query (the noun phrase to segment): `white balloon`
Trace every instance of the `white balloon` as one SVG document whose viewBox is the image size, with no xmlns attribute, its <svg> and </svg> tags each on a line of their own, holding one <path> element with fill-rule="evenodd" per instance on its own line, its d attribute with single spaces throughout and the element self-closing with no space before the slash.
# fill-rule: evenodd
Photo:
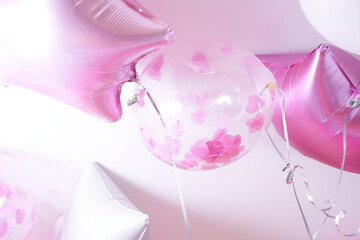
<svg viewBox="0 0 360 240">
<path fill-rule="evenodd" d="M 97 163 L 91 163 L 84 173 L 73 199 L 68 210 L 57 222 L 55 240 L 145 240 L 149 240 L 149 230 L 148 232 L 149 217 L 137 209 L 106 174 Z"/>
<path fill-rule="evenodd" d="M 322 36 L 335 45 L 347 51 L 360 55 L 360 0 L 299 0 L 302 9 L 305 15 L 311 24 Z"/>
</svg>

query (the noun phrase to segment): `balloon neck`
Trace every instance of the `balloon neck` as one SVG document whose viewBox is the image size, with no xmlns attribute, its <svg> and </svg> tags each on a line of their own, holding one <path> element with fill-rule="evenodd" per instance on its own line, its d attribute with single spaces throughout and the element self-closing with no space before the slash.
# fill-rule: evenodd
<svg viewBox="0 0 360 240">
<path fill-rule="evenodd" d="M 354 108 L 360 108 L 360 98 L 358 99 L 348 99 L 347 103 L 347 107 Z"/>
<path fill-rule="evenodd" d="M 270 92 L 273 93 L 277 91 L 278 87 L 277 83 L 275 82 L 270 82 L 266 85 L 266 89 Z"/>
<path fill-rule="evenodd" d="M 135 66 L 137 65 L 135 64 L 133 68 L 133 69 L 130 74 L 130 78 L 129 80 L 130 82 L 134 82 L 136 83 L 140 82 L 140 78 L 137 72 Z"/>
<path fill-rule="evenodd" d="M 260 95 L 261 96 L 263 95 L 265 91 L 267 91 L 271 93 L 272 94 L 277 92 L 278 88 L 278 86 L 276 82 L 270 82 L 261 90 Z"/>
<path fill-rule="evenodd" d="M 126 75 L 126 79 L 125 77 L 124 82 L 135 82 L 139 81 L 139 78 L 137 73 L 135 69 L 135 67 L 131 67 L 133 68 L 129 70 L 128 71 Z"/>
<path fill-rule="evenodd" d="M 139 77 L 136 71 L 135 66 L 137 64 L 133 63 L 129 63 L 131 64 L 127 64 L 119 70 L 116 70 L 112 73 L 116 75 L 113 76 L 114 79 L 117 79 L 117 83 L 120 83 L 121 85 L 126 82 L 137 82 L 139 81 Z"/>
</svg>

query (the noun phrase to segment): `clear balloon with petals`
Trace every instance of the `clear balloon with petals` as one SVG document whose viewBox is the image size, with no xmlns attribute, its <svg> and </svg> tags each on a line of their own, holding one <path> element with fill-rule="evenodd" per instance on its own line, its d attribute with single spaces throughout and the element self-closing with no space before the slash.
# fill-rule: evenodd
<svg viewBox="0 0 360 240">
<path fill-rule="evenodd" d="M 261 133 L 264 126 L 270 122 L 276 95 L 276 85 L 272 74 L 253 54 L 235 45 L 219 42 L 202 41 L 182 50 L 178 50 L 176 45 L 165 49 L 157 54 L 149 56 L 138 63 L 137 69 L 140 81 L 135 91 L 138 100 L 134 110 L 139 123 L 139 129 L 142 140 L 151 153 L 164 162 L 172 165 L 174 160 L 178 168 L 196 170 L 205 170 L 212 169 L 227 165 L 243 157 L 255 144 Z"/>
<path fill-rule="evenodd" d="M 28 176 L 23 168 L 19 164 L 15 163 L 15 160 L 5 155 L 0 154 L 0 240 L 21 239 L 28 239 L 32 231 L 36 221 L 38 212 L 38 202 L 32 190 Z"/>
</svg>

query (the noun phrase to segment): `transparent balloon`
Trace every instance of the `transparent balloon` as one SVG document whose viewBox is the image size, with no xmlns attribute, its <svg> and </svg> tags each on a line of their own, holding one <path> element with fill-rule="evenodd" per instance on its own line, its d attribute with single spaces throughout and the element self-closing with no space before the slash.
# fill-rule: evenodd
<svg viewBox="0 0 360 240">
<path fill-rule="evenodd" d="M 235 45 L 219 42 L 202 41 L 193 44 L 189 47 L 179 51 L 176 46 L 164 49 L 157 54 L 146 57 L 136 66 L 140 81 L 136 87 L 135 94 L 136 101 L 134 111 L 139 122 L 139 129 L 142 140 L 151 153 L 164 162 L 172 165 L 174 160 L 177 168 L 196 170 L 205 170 L 212 169 L 227 165 L 243 157 L 255 144 L 264 126 L 269 124 L 272 116 L 276 90 L 276 86 L 274 78 L 270 71 L 251 53 Z"/>
<path fill-rule="evenodd" d="M 14 159 L 0 153 L 0 240 L 11 239 L 28 239 L 32 231 L 36 221 L 38 212 L 38 202 L 32 191 L 32 187 L 28 176 L 23 168 L 14 162 Z"/>
</svg>

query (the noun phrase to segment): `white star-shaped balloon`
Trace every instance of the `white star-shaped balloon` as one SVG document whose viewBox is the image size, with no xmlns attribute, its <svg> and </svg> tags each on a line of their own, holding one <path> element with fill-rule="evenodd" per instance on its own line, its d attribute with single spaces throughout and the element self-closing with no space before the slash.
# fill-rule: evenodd
<svg viewBox="0 0 360 240">
<path fill-rule="evenodd" d="M 148 231 L 149 217 L 145 214 L 139 211 L 127 198 L 114 183 L 104 172 L 97 163 L 91 163 L 84 173 L 73 199 L 68 210 L 59 220 L 57 227 L 56 240 L 77 240 L 81 239 L 92 240 L 148 240 L 149 236 Z"/>
</svg>

